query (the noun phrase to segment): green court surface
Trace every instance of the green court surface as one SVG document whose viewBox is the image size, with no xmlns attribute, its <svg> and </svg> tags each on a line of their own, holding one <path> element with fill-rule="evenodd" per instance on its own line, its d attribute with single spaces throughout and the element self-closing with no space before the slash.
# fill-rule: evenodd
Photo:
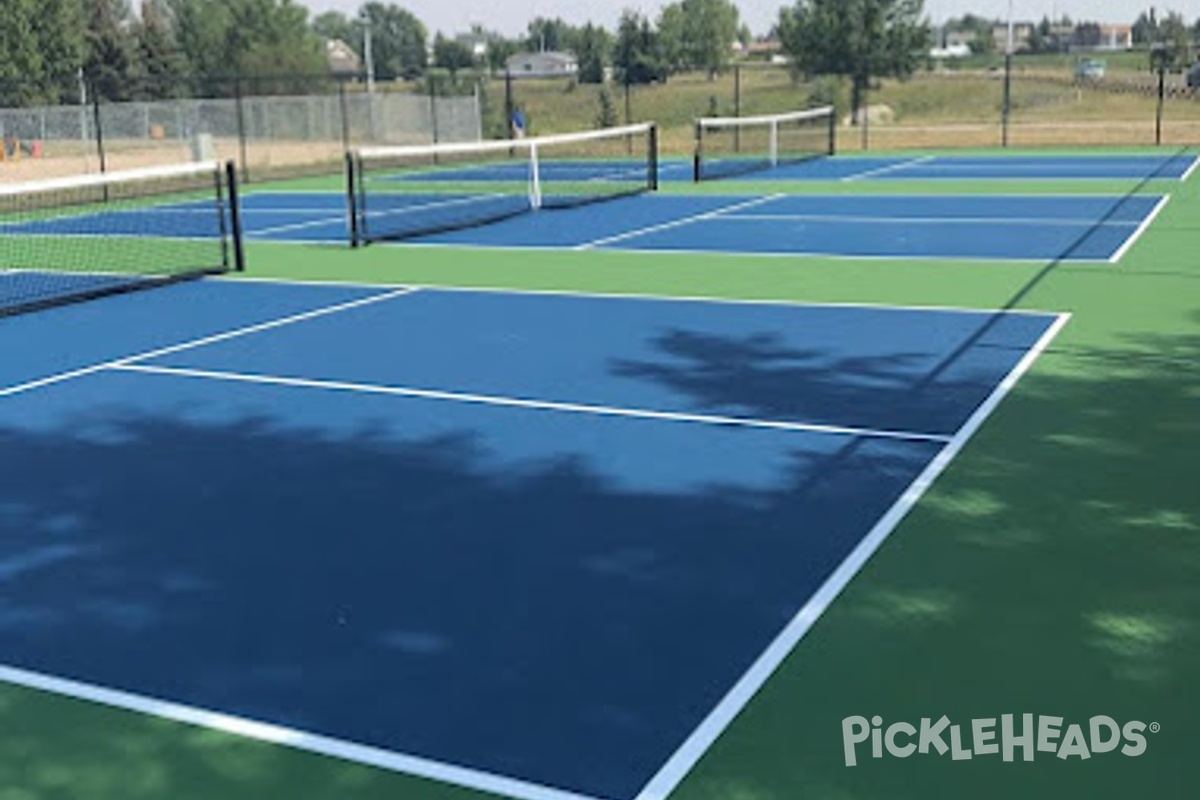
<svg viewBox="0 0 1200 800">
<path fill-rule="evenodd" d="M 1072 319 L 1002 405 L 673 794 L 673 800 L 879 800 L 1192 797 L 1200 777 L 1194 746 L 1200 741 L 1200 500 L 1196 471 L 1200 442 L 1200 179 L 1177 181 L 1016 181 L 713 183 L 699 191 L 739 192 L 1170 193 L 1171 202 L 1119 264 L 880 261 L 811 258 L 757 259 L 739 256 L 383 247 L 349 248 L 261 243 L 248 245 L 246 278 L 499 287 L 549 291 L 1066 311 Z M 485 795 L 257 741 L 0 685 L 0 800 L 317 799 L 483 800 Z M 1084 727 L 1097 714 L 1150 725 L 1144 754 L 1097 753 L 1086 759 L 1039 751 L 1032 763 L 983 754 L 965 761 L 933 754 L 873 759 L 865 743 L 853 768 L 845 764 L 841 722 L 849 716 L 882 717 L 884 725 L 947 716 L 969 736 L 972 719 L 998 719 L 1005 714 L 1055 716 Z M 308 179 L 285 188 L 336 188 L 337 179 Z"/>
</svg>

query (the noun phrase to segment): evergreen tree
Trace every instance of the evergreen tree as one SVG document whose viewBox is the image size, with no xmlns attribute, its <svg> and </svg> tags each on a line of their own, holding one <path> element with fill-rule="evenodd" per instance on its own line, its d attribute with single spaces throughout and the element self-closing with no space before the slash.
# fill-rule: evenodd
<svg viewBox="0 0 1200 800">
<path fill-rule="evenodd" d="M 611 46 L 608 33 L 601 28 L 588 23 L 579 32 L 578 39 L 575 49 L 578 65 L 578 79 L 580 83 L 591 84 L 598 84 L 603 82 L 605 77 L 606 55 Z"/>
<path fill-rule="evenodd" d="M 44 73 L 44 64 L 35 34 L 35 21 L 38 10 L 38 0 L 3 0 L 0 4 L 0 106 L 25 106 L 41 100 L 41 80 Z"/>
<path fill-rule="evenodd" d="M 84 71 L 94 92 L 103 100 L 114 101 L 129 100 L 135 93 L 135 80 L 138 70 L 136 43 L 131 33 L 132 21 L 127 0 L 85 0 L 85 12 L 86 22 Z"/>
<path fill-rule="evenodd" d="M 177 42 L 168 22 L 168 17 L 161 0 L 142 0 L 141 20 L 135 31 L 140 58 L 142 96 L 148 99 L 167 99 L 180 96 L 184 88 L 183 81 L 188 69 L 187 59 Z"/>
</svg>

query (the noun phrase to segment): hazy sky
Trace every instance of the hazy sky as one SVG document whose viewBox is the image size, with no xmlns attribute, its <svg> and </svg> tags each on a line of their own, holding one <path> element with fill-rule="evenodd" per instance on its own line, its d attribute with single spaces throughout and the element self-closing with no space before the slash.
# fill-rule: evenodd
<svg viewBox="0 0 1200 800">
<path fill-rule="evenodd" d="M 399 0 L 398 4 L 413 12 L 432 31 L 456 32 L 466 30 L 474 22 L 510 35 L 524 31 L 527 22 L 535 16 L 558 17 L 575 24 L 592 21 L 612 29 L 623 8 L 633 8 L 654 18 L 665 3 L 660 0 Z M 1156 3 L 1148 0 L 1012 0 L 1014 18 L 1037 19 L 1046 15 L 1059 16 L 1065 13 L 1074 19 L 1132 23 L 1139 13 L 1156 4 L 1162 14 L 1165 10 L 1179 10 L 1190 23 L 1200 16 L 1200 0 L 1171 0 Z M 1008 0 L 926 0 L 925 8 L 935 22 L 969 11 L 1002 19 L 1007 16 Z M 777 18 L 783 0 L 735 0 L 743 19 L 755 33 L 765 33 Z M 353 15 L 362 0 L 296 0 L 318 13 L 332 8 Z"/>
</svg>

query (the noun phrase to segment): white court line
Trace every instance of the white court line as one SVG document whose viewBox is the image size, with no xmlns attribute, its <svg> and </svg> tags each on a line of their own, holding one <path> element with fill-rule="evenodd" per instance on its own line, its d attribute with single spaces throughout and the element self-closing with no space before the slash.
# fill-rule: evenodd
<svg viewBox="0 0 1200 800">
<path fill-rule="evenodd" d="M 188 368 L 180 368 L 130 363 L 126 361 L 108 365 L 109 369 L 137 373 L 216 380 L 220 381 L 437 400 L 443 400 L 485 405 L 626 418 L 754 428 L 908 441 L 949 442 L 949 435 L 760 419 L 752 418 L 627 408 L 580 403 L 537 400 L 505 396 L 317 379 L 311 379 Z"/>
<path fill-rule="evenodd" d="M 841 179 L 842 182 L 850 182 L 859 180 L 865 178 L 900 170 L 914 165 L 927 162 L 933 160 L 936 156 L 926 156 L 907 160 L 899 163 L 846 176 Z"/>
<path fill-rule="evenodd" d="M 1114 254 L 1108 259 L 1110 263 L 1116 264 L 1141 237 L 1165 207 L 1172 197 L 1168 194 L 1162 197 L 1148 215 Z"/>
<path fill-rule="evenodd" d="M 596 798 L 480 771 L 280 726 L 81 682 L 47 675 L 0 664 L 0 681 L 7 683 L 222 732 L 254 740 L 334 757 L 432 780 L 521 800 L 601 800 Z"/>
<path fill-rule="evenodd" d="M 505 295 L 608 299 L 666 303 L 692 303 L 696 304 L 770 306 L 795 309 L 814 308 L 859 308 L 891 312 L 919 311 L 992 316 L 1000 309 L 947 306 L 902 305 L 884 303 L 817 301 L 676 295 L 661 295 L 557 289 L 536 289 L 480 285 L 446 285 L 405 282 L 406 287 L 432 292 L 496 294 Z M 263 283 L 287 286 L 319 286 L 361 288 L 388 290 L 396 288 L 396 284 L 387 284 L 260 277 L 242 277 L 227 275 L 217 275 L 205 279 L 212 281 Z M 1060 312 L 1035 309 L 1004 309 L 1003 314 L 1010 315 L 1056 316 Z"/>
<path fill-rule="evenodd" d="M 721 207 L 710 211 L 673 220 L 668 222 L 629 231 L 623 233 L 594 240 L 572 247 L 573 250 L 585 250 L 651 233 L 674 228 L 713 218 L 730 212 L 771 202 L 787 196 L 783 194 L 773 194 Z"/>
<path fill-rule="evenodd" d="M 1082 219 L 1047 218 L 987 217 L 916 217 L 798 214 L 729 214 L 722 217 L 722 221 L 787 221 L 791 220 L 800 221 L 845 222 L 880 224 L 985 224 L 1041 226 L 1120 226 L 1131 227 L 1138 223 L 1131 221 L 1102 221 Z"/>
<path fill-rule="evenodd" d="M 1068 321 L 1069 315 L 1059 317 L 1032 348 L 1008 374 L 863 539 L 797 613 L 747 671 L 639 793 L 634 800 L 665 800 L 781 664 L 847 585 L 861 569 L 1026 372 Z"/>
<path fill-rule="evenodd" d="M 191 349 L 344 311 L 397 298 L 418 291 L 410 286 L 390 292 L 309 311 L 177 344 L 139 353 L 46 377 L 9 387 L 0 388 L 0 397 L 6 397 L 124 365 L 137 361 Z"/>
<path fill-rule="evenodd" d="M 886 262 L 952 262 L 960 264 L 969 261 L 968 268 L 981 269 L 997 265 L 1043 265 L 1057 257 L 1053 255 L 1022 257 L 993 256 L 968 253 L 941 255 L 918 254 L 874 255 L 835 253 L 820 251 L 739 251 L 706 249 L 630 247 L 622 246 L 603 251 L 610 254 L 667 255 L 686 255 L 704 258 L 715 257 L 732 257 L 763 260 L 781 260 L 801 258 L 823 259 L 833 261 Z M 555 244 L 528 245 L 480 244 L 453 242 L 419 242 L 407 240 L 400 242 L 384 242 L 375 246 L 415 249 L 434 249 L 491 252 L 504 251 L 550 253 L 555 252 L 591 252 L 581 246 L 565 247 Z M 1108 264 L 1108 258 L 1072 258 L 1065 260 L 1070 264 Z M 337 244 L 336 240 L 322 240 L 321 244 Z M 718 220 L 728 219 L 719 215 Z"/>
<path fill-rule="evenodd" d="M 1193 160 L 1191 164 L 1181 177 L 1179 181 L 1185 182 L 1194 174 L 1199 166 L 1200 168 L 1200 156 L 1196 156 Z"/>
</svg>

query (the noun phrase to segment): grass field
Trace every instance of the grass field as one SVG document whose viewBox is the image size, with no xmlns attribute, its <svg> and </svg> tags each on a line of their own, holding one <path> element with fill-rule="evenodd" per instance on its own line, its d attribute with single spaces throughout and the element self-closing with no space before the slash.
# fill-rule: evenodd
<svg viewBox="0 0 1200 800">
<path fill-rule="evenodd" d="M 1156 98 L 1149 92 L 1114 91 L 1098 86 L 1074 84 L 1072 56 L 1018 58 L 1015 66 L 1011 100 L 1011 144 L 1072 146 L 1081 144 L 1146 145 L 1155 143 Z M 1002 74 L 982 68 L 918 72 L 910 80 L 884 80 L 869 94 L 868 103 L 888 107 L 894 116 L 885 123 L 870 123 L 865 148 L 997 146 L 1001 143 Z M 692 148 L 692 120 L 699 116 L 772 113 L 834 102 L 844 122 L 849 113 L 849 90 L 844 82 L 829 78 L 795 83 L 783 67 L 750 67 L 718 75 L 714 81 L 699 73 L 677 74 L 661 85 L 634 87 L 630 93 L 628 112 L 633 121 L 654 120 L 661 126 L 664 152 L 685 155 Z M 514 102 L 525 108 L 534 134 L 595 128 L 601 117 L 601 90 L 609 96 L 617 121 L 625 120 L 626 106 L 622 87 L 585 85 L 563 80 L 513 81 Z M 1170 144 L 1200 142 L 1200 102 L 1175 97 L 1164 108 L 1163 142 Z M 502 80 L 486 83 L 485 132 L 498 136 L 504 131 L 504 88 Z M 838 138 L 840 150 L 865 149 L 861 129 L 843 124 Z M 1113 80 L 1147 74 L 1130 67 L 1112 72 Z"/>
<path fill-rule="evenodd" d="M 1200 775 L 1192 748 L 1200 738 L 1200 580 L 1200 510 L 1194 472 L 1200 434 L 1200 177 L 1187 183 L 1061 182 L 1054 192 L 1171 192 L 1173 201 L 1119 265 L 777 259 L 592 252 L 521 252 L 369 248 L 362 251 L 263 243 L 250 246 L 248 277 L 835 302 L 1034 309 L 1072 312 L 1071 322 L 994 415 L 673 796 L 677 800 L 814 800 L 1189 797 Z M 5 686 L 0 689 L 0 798 L 115 800 L 407 799 L 466 800 L 480 795 L 279 747 Z M 1113 753 L 1066 761 L 1041 752 L 1034 763 L 1003 763 L 997 755 L 959 762 L 931 755 L 843 763 L 841 720 L 851 715 L 882 716 L 885 723 L 946 715 L 956 722 L 1026 713 L 1060 716 L 1078 724 L 1097 714 L 1161 725 L 1137 759 Z M 1043 193 L 1045 183 L 954 183 L 955 193 Z M 805 184 L 805 191 L 929 191 L 930 184 Z M 740 184 L 746 194 L 781 191 L 780 185 Z"/>
</svg>

